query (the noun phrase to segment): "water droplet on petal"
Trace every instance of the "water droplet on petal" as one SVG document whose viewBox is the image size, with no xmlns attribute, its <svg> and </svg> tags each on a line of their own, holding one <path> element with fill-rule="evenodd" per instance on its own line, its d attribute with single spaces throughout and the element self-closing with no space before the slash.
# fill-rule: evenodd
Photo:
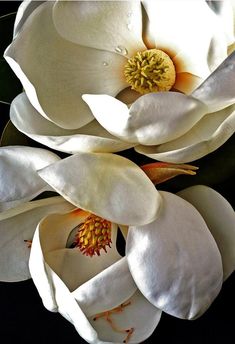
<svg viewBox="0 0 235 344">
<path fill-rule="evenodd" d="M 133 24 L 129 23 L 127 25 L 128 30 L 131 31 L 133 26 L 131 25 Z"/>
<path fill-rule="evenodd" d="M 129 17 L 133 16 L 132 15 L 132 12 L 128 12 L 127 15 Z"/>
<path fill-rule="evenodd" d="M 102 62 L 103 66 L 108 66 L 108 62 L 104 61 L 103 60 L 103 64 Z"/>
<path fill-rule="evenodd" d="M 118 45 L 115 49 L 115 53 L 116 52 L 125 56 L 129 53 L 128 52 L 126 48 L 124 47 L 119 45 L 119 47 Z"/>
</svg>

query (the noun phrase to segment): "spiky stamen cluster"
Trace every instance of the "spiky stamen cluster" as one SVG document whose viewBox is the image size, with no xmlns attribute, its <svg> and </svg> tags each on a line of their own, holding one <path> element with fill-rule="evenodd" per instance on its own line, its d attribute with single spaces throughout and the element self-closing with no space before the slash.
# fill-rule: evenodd
<svg viewBox="0 0 235 344">
<path fill-rule="evenodd" d="M 92 214 L 87 217 L 83 223 L 78 226 L 78 231 L 76 235 L 74 240 L 73 247 L 78 247 L 84 255 L 92 257 L 92 256 L 97 255 L 99 256 L 102 249 L 107 253 L 107 247 L 111 247 L 111 222 L 104 219 L 98 216 Z"/>
<path fill-rule="evenodd" d="M 124 73 L 126 80 L 131 86 L 131 88 L 140 93 L 144 94 L 152 92 L 169 91 L 175 83 L 176 73 L 174 65 L 170 57 L 164 52 L 160 50 L 156 49 L 151 49 L 141 52 L 137 52 L 137 54 L 128 60 L 127 64 L 125 66 Z"/>
<path fill-rule="evenodd" d="M 126 307 L 130 305 L 131 305 L 131 301 L 128 301 L 121 304 L 121 305 L 112 309 L 95 315 L 95 316 L 93 319 L 93 321 L 95 321 L 101 318 L 102 318 L 108 322 L 113 330 L 120 333 L 127 334 L 126 338 L 123 341 L 123 343 L 128 343 L 132 334 L 133 334 L 134 330 L 134 328 L 125 329 L 121 329 L 115 325 L 115 324 L 111 317 L 113 313 L 114 314 L 115 314 L 123 312 L 125 308 Z"/>
</svg>

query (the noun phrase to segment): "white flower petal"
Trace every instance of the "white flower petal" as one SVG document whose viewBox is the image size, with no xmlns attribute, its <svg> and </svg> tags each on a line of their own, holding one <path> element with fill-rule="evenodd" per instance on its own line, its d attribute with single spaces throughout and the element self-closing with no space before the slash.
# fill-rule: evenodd
<svg viewBox="0 0 235 344">
<path fill-rule="evenodd" d="M 69 249 L 75 253 L 68 266 L 62 259 L 61 273 L 63 269 L 63 278 L 59 277 L 47 260 L 49 251 L 61 247 L 66 244 L 66 239 L 74 226 L 81 221 L 83 211 L 75 210 L 74 212 L 62 215 L 55 214 L 47 217 L 40 223 L 35 233 L 31 250 L 30 261 L 29 265 L 32 277 L 46 308 L 52 311 L 58 311 L 69 321 L 73 324 L 80 335 L 89 343 L 97 343 L 115 342 L 117 337 L 116 332 L 111 329 L 110 324 L 104 334 L 103 325 L 103 319 L 92 320 L 97 313 L 91 314 L 92 310 L 107 310 L 107 306 L 120 302 L 126 301 L 125 296 L 131 297 L 131 304 L 123 309 L 122 314 L 114 314 L 114 321 L 118 325 L 123 325 L 125 330 L 128 326 L 136 328 L 130 342 L 139 342 L 147 338 L 153 331 L 160 319 L 161 311 L 157 309 L 141 296 L 139 292 L 135 293 L 136 289 L 128 269 L 125 258 L 121 258 L 120 260 L 113 264 L 112 253 L 110 258 L 110 252 L 94 260 L 94 257 L 84 257 L 77 249 Z M 73 293 L 68 287 L 68 280 L 67 276 L 71 275 L 69 279 L 77 279 L 78 285 L 81 281 L 80 276 L 86 268 L 90 272 L 92 266 L 94 277 L 82 284 Z M 100 266 L 99 259 L 106 262 L 106 266 L 111 265 L 106 270 L 104 265 L 104 271 L 99 272 Z M 125 334 L 118 334 L 119 342 L 125 338 Z M 151 318 L 142 318 L 146 311 Z M 90 320 L 86 318 L 90 316 Z M 97 274 L 95 277 L 95 270 Z M 85 258 L 86 262 L 82 259 Z"/>
<path fill-rule="evenodd" d="M 209 114 L 205 116 L 190 130 L 184 135 L 175 140 L 169 142 L 158 146 L 147 147 L 145 146 L 138 146 L 134 148 L 138 153 L 143 154 L 153 159 L 175 163 L 182 163 L 194 161 L 214 151 L 226 142 L 233 134 L 235 130 L 235 106 L 231 106 L 218 112 Z"/>
<path fill-rule="evenodd" d="M 95 120 L 83 127 L 79 129 L 70 130 L 61 128 L 57 126 L 40 115 L 33 107 L 28 100 L 26 95 L 23 93 L 15 98 L 11 105 L 10 114 L 11 121 L 15 125 L 17 129 L 33 139 L 53 149 L 68 153 L 87 152 L 116 152 L 133 147 L 133 144 L 124 142 L 113 136 L 108 132 Z"/>
<path fill-rule="evenodd" d="M 39 194 L 48 189 L 48 187 L 44 181 L 39 177 L 36 171 L 53 163 L 61 159 L 57 155 L 43 149 L 19 146 L 0 147 L 0 178 L 2 186 L 0 190 L 0 211 L 2 211 L 34 198 Z"/>
<path fill-rule="evenodd" d="M 19 33 L 28 17 L 29 17 L 34 10 L 43 3 L 44 3 L 44 1 L 26 0 L 28 1 L 23 1 L 20 5 L 18 9 L 17 14 L 15 19 L 13 37 L 14 37 Z"/>
<path fill-rule="evenodd" d="M 153 222 L 147 225 L 138 227 L 130 227 L 128 234 L 126 251 L 129 267 L 137 286 L 146 298 L 157 307 L 168 313 L 177 317 L 191 319 L 199 316 L 206 310 L 217 295 L 220 290 L 223 278 L 223 273 L 220 253 L 214 240 L 203 219 L 196 209 L 189 203 L 175 195 L 165 192 L 160 192 L 163 199 L 163 205 L 159 217 Z"/>
<path fill-rule="evenodd" d="M 174 62 L 177 62 L 177 72 L 187 72 L 198 76 L 204 78 L 208 76 L 210 72 L 207 59 L 210 46 L 212 39 L 216 39 L 220 47 L 220 63 L 226 56 L 227 41 L 219 20 L 214 13 L 210 9 L 204 1 L 194 1 L 190 2 L 186 0 L 174 1 L 176 0 L 160 1 L 142 1 L 150 20 L 150 30 L 154 36 L 156 47 L 170 53 L 171 56 L 174 56 Z"/>
<path fill-rule="evenodd" d="M 235 90 L 234 86 L 235 72 L 235 52 L 226 58 L 226 60 L 207 78 L 192 94 L 192 96 L 198 99 L 206 104 L 209 108 L 209 112 L 214 112 L 222 109 L 230 105 L 235 103 Z"/>
<path fill-rule="evenodd" d="M 192 204 L 200 213 L 202 215 L 216 242 L 220 251 L 222 257 L 224 276 L 224 281 L 235 269 L 235 215 L 234 211 L 229 203 L 218 193 L 214 190 L 208 187 L 200 185 L 195 185 L 197 186 L 190 187 L 179 192 L 178 195 L 186 200 Z"/>
<path fill-rule="evenodd" d="M 102 271 L 91 279 L 84 283 L 75 290 L 72 293 L 82 309 L 85 311 L 87 316 L 91 316 L 95 314 L 100 313 L 108 309 L 114 308 L 120 305 L 124 301 L 130 298 L 135 292 L 137 288 L 130 274 L 127 262 L 126 257 L 124 257 Z M 90 263 L 94 264 L 93 258 L 90 258 Z M 89 268 L 86 264 L 86 269 L 90 269 Z M 107 257 L 110 253 L 108 250 Z M 97 260 L 100 258 L 98 256 Z"/>
<path fill-rule="evenodd" d="M 39 175 L 66 199 L 78 207 L 91 212 L 115 223 L 124 224 L 144 224 L 152 221 L 156 218 L 161 202 L 159 194 L 152 183 L 141 169 L 128 159 L 119 156 L 106 153 L 79 153 L 68 158 L 64 159 L 60 162 L 49 167 L 39 171 Z"/>
<path fill-rule="evenodd" d="M 151 335 L 158 324 L 160 320 L 161 315 L 161 311 L 147 301 L 138 290 L 130 299 L 131 304 L 125 308 L 122 313 L 114 313 L 111 317 L 115 325 L 122 329 L 134 328 L 134 331 L 129 340 L 128 343 L 140 343 L 147 339 Z M 124 338 L 125 338 L 125 334 L 121 334 L 112 330 L 111 326 L 104 319 L 100 319 L 92 322 L 92 318 L 89 319 L 99 335 L 99 338 L 107 343 L 107 342 L 118 343 L 122 343 Z"/>
<path fill-rule="evenodd" d="M 66 39 L 78 44 L 98 49 L 119 53 L 125 56 L 133 56 L 137 51 L 146 49 L 142 39 L 142 18 L 140 1 L 98 1 L 94 2 L 84 1 L 58 1 L 55 5 L 53 11 L 53 17 L 55 26 L 59 33 Z"/>
<path fill-rule="evenodd" d="M 21 205 L 16 208 L 6 211 L 0 214 L 0 241 L 1 245 L 0 266 L 0 281 L 13 282 L 25 280 L 30 278 L 30 274 L 28 268 L 28 262 L 30 251 L 25 240 L 32 240 L 34 232 L 39 221 L 45 216 L 55 211 L 67 211 L 75 207 L 70 204 L 61 197 L 53 197 L 51 198 L 35 201 Z"/>
<path fill-rule="evenodd" d="M 189 96 L 175 92 L 160 92 L 158 93 L 150 93 L 139 98 L 133 103 L 128 112 L 128 107 L 117 99 L 107 95 L 83 95 L 83 99 L 87 102 L 95 117 L 102 126 L 111 133 L 122 139 L 127 141 L 149 145 L 160 144 L 176 138 L 182 135 L 190 129 L 198 121 L 205 115 L 207 108 L 203 103 Z"/>
<path fill-rule="evenodd" d="M 28 19 L 24 25 L 23 29 L 5 52 L 5 57 L 9 64 L 21 81 L 28 97 L 33 106 L 45 117 L 58 125 L 67 129 L 71 129 L 78 128 L 90 122 L 93 118 L 87 106 L 80 97 L 82 93 L 106 93 L 114 96 L 127 86 L 122 72 L 126 59 L 122 56 L 112 53 L 81 46 L 73 44 L 63 39 L 57 32 L 54 27 L 52 20 L 52 11 L 53 3 L 49 1 L 37 8 Z"/>
</svg>

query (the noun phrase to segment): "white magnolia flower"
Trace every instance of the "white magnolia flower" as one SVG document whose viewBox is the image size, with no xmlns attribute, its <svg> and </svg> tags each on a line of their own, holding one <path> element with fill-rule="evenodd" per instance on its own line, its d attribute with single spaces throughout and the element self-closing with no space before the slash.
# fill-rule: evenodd
<svg viewBox="0 0 235 344">
<path fill-rule="evenodd" d="M 143 171 L 127 159 L 111 154 L 82 153 L 53 163 L 39 170 L 38 175 L 33 171 L 32 179 L 41 178 L 62 196 L 26 203 L 0 214 L 1 260 L 0 279 L 7 281 L 14 281 L 28 278 L 31 275 L 47 309 L 59 312 L 74 325 L 79 334 L 89 343 L 124 342 L 137 343 L 146 339 L 153 331 L 159 322 L 162 310 L 180 318 L 191 319 L 199 316 L 206 310 L 217 295 L 221 287 L 222 281 L 234 271 L 235 263 L 235 251 L 234 212 L 226 200 L 212 189 L 200 185 L 182 191 L 178 196 L 165 192 L 158 192 Z M 126 257 L 121 258 L 116 249 L 117 224 L 129 226 L 126 248 Z M 30 273 L 27 266 L 29 251 L 24 241 L 33 239 L 29 261 Z M 5 154 L 9 156 L 10 148 Z M 226 217 L 226 223 L 222 220 Z"/>
<path fill-rule="evenodd" d="M 205 1 L 194 1 L 176 0 L 168 1 L 159 0 L 155 1 L 75 1 L 23 2 L 17 15 L 15 26 L 15 38 L 5 53 L 5 57 L 21 81 L 30 103 L 25 96 L 19 96 L 12 106 L 11 119 L 18 129 L 34 139 L 53 148 L 70 153 L 82 151 L 116 152 L 133 146 L 137 143 L 123 141 L 104 130 L 96 120 L 82 98 L 82 94 L 106 94 L 131 103 L 141 95 L 150 92 L 171 90 L 189 93 L 209 75 L 227 56 L 227 48 L 234 42 L 233 21 L 231 3 L 227 1 L 220 5 L 221 11 L 215 13 Z M 147 108 L 142 108 L 143 119 L 148 112 Z M 121 120 L 122 114 L 117 113 L 116 121 Z M 163 107 L 162 114 L 166 112 Z"/>
</svg>

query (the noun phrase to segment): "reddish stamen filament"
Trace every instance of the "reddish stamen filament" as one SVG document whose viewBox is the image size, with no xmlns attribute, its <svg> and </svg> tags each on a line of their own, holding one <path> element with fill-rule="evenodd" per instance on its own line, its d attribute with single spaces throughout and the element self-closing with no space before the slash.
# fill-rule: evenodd
<svg viewBox="0 0 235 344">
<path fill-rule="evenodd" d="M 127 333 L 127 335 L 125 339 L 124 338 L 123 343 L 128 343 L 134 331 L 134 328 L 125 329 L 121 329 L 117 327 L 111 317 L 112 314 L 119 313 L 123 312 L 125 307 L 129 306 L 131 303 L 132 302 L 128 301 L 121 304 L 121 305 L 112 309 L 108 311 L 103 312 L 96 315 L 93 319 L 93 321 L 95 321 L 101 318 L 104 318 L 110 325 L 112 329 L 116 332 L 122 333 L 125 334 Z"/>
</svg>

